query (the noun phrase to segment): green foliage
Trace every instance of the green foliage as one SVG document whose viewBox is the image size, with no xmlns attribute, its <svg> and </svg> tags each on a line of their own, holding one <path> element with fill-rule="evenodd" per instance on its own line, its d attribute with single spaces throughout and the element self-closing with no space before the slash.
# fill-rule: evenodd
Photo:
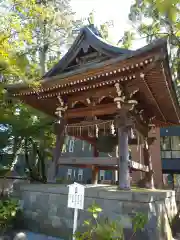
<svg viewBox="0 0 180 240">
<path fill-rule="evenodd" d="M 1 73 L 5 76 L 11 76 L 25 79 L 26 75 L 26 67 L 29 62 L 26 55 L 23 54 L 23 52 L 27 47 L 28 45 L 32 43 L 33 35 L 34 24 L 33 23 L 33 19 L 38 17 L 40 18 L 45 15 L 47 15 L 47 11 L 50 11 L 40 6 L 38 6 L 34 0 L 29 0 L 25 1 L 17 0 L 13 1 L 9 0 L 7 3 L 7 10 L 2 9 L 7 14 L 1 14 L 0 21 L 1 25 L 0 38 L 0 61 L 1 65 L 0 69 Z M 25 20 L 29 19 L 29 21 Z"/>
<path fill-rule="evenodd" d="M 0 164 L 0 177 L 5 177 L 6 175 L 10 170 L 10 166 L 4 166 Z"/>
<path fill-rule="evenodd" d="M 125 31 L 124 34 L 123 38 L 118 42 L 118 45 L 122 45 L 120 46 L 126 49 L 130 49 L 132 46 L 133 41 L 135 38 L 135 34 L 133 32 Z"/>
<path fill-rule="evenodd" d="M 110 26 L 109 22 L 105 22 L 99 26 L 98 30 L 100 33 L 103 39 L 108 40 L 109 40 L 109 24 Z M 94 12 L 93 10 L 92 12 L 90 12 L 88 19 L 89 25 L 95 25 L 95 21 Z"/>
<path fill-rule="evenodd" d="M 12 228 L 15 220 L 17 216 L 17 215 L 20 211 L 18 201 L 8 198 L 6 199 L 0 199 L 0 231 L 3 232 L 10 228 Z"/>
<path fill-rule="evenodd" d="M 61 184 L 71 184 L 75 181 L 69 179 L 63 178 L 56 178 L 56 183 Z"/>
<path fill-rule="evenodd" d="M 173 77 L 178 83 L 180 80 L 180 66 L 179 62 L 180 56 L 180 9 L 179 0 L 136 0 L 134 4 L 131 7 L 129 17 L 130 22 L 131 20 L 133 30 L 132 31 L 135 35 L 140 35 L 141 38 L 145 38 L 147 41 L 149 43 L 158 38 L 165 37 L 168 39 L 170 50 L 170 57 L 172 69 Z"/>
<path fill-rule="evenodd" d="M 135 234 L 138 230 L 143 230 L 148 221 L 148 217 L 145 215 L 141 213 L 136 213 L 132 220 L 133 226 L 133 230 Z"/>
<path fill-rule="evenodd" d="M 73 30 L 77 28 L 82 23 L 74 21 L 72 12 L 68 1 L 51 1 L 53 0 L 42 1 L 26 0 L 28 1 L 18 0 L 8 0 L 6 4 L 6 9 L 2 9 L 2 13 L 0 17 L 1 28 L 0 35 L 0 70 L 5 75 L 10 75 L 14 78 L 16 75 L 16 81 L 20 79 L 28 81 L 31 80 L 31 82 L 36 80 L 44 75 L 45 71 L 47 71 L 47 67 L 51 66 L 52 62 L 54 63 L 54 59 L 58 60 L 60 58 L 61 50 L 67 44 L 71 44 L 74 37 Z M 1 3 L 0 8 L 1 10 Z"/>
<path fill-rule="evenodd" d="M 55 137 L 53 133 L 53 119 L 42 114 L 37 111 L 25 106 L 21 103 L 12 100 L 10 105 L 9 100 L 4 90 L 4 85 L 15 82 L 24 81 L 35 88 L 39 87 L 39 80 L 44 74 L 54 63 L 60 59 L 61 51 L 65 46 L 72 43 L 74 36 L 73 30 L 78 28 L 81 24 L 81 21 L 74 21 L 73 14 L 69 5 L 69 1 L 54 1 L 50 0 L 44 1 L 26 0 L 28 1 L 18 0 L 9 0 L 5 3 L 0 5 L 0 21 L 1 25 L 0 36 L 0 75 L 4 78 L 0 85 L 0 112 L 1 110 L 0 122 L 7 130 L 0 131 L 0 146 L 1 152 L 12 152 L 12 162 L 14 162 L 18 154 L 24 155 L 28 170 L 28 174 L 32 179 L 46 181 L 45 162 L 52 157 L 52 149 L 54 146 Z"/>
<path fill-rule="evenodd" d="M 0 144 L 2 141 L 2 152 L 12 157 L 12 166 L 9 168 L 13 169 L 13 163 L 16 159 L 19 154 L 24 155 L 26 166 L 28 169 L 28 175 L 33 178 L 46 182 L 46 170 L 45 165 L 47 160 L 52 158 L 52 149 L 54 146 L 55 140 L 55 136 L 53 133 L 53 119 L 47 117 L 37 111 L 28 108 L 21 105 L 16 105 L 12 111 L 9 110 L 8 115 L 2 115 L 0 122 L 6 126 L 6 130 L 0 132 Z M 6 144 L 5 150 L 3 148 Z M 11 155 L 8 154 L 10 151 Z"/>
<path fill-rule="evenodd" d="M 110 220 L 107 218 L 100 218 L 99 215 L 102 211 L 102 209 L 95 203 L 94 203 L 88 208 L 88 212 L 92 215 L 92 218 L 88 220 L 84 221 L 84 225 L 85 229 L 83 232 L 78 232 L 78 230 L 75 234 L 75 239 L 78 240 L 92 240 L 96 239 L 101 240 L 124 240 L 124 233 L 123 228 L 120 221 L 114 220 Z M 137 213 L 133 219 L 132 218 L 133 228 L 133 233 L 130 239 L 134 236 L 137 231 L 142 230 L 143 230 L 145 226 L 147 223 L 148 219 L 145 215 L 141 213 Z"/>
</svg>

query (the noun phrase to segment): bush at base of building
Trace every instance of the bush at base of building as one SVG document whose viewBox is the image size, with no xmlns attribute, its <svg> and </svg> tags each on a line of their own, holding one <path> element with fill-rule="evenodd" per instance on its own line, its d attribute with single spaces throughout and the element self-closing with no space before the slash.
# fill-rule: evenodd
<svg viewBox="0 0 180 240">
<path fill-rule="evenodd" d="M 78 240 L 125 240 L 123 227 L 122 226 L 120 220 L 110 220 L 107 218 L 100 218 L 99 215 L 102 211 L 102 210 L 99 206 L 94 203 L 91 207 L 88 208 L 88 212 L 92 214 L 92 218 L 88 220 L 84 221 L 84 229 L 86 229 L 82 232 L 78 232 L 78 230 L 75 234 L 75 239 Z M 148 217 L 141 213 L 136 213 L 133 219 L 132 218 L 133 228 L 133 233 L 130 238 L 131 240 L 138 230 L 143 230 L 148 221 Z"/>
<path fill-rule="evenodd" d="M 22 212 L 19 205 L 19 201 L 11 198 L 8 191 L 6 191 L 3 189 L 1 189 L 0 196 L 0 235 L 4 234 L 5 232 L 10 230 L 14 228 L 17 224 L 18 220 L 21 218 Z"/>
</svg>

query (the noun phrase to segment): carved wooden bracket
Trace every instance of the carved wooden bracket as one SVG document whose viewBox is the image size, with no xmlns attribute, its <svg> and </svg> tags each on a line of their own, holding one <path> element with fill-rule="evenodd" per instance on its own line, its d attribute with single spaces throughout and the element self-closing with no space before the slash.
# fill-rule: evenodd
<svg viewBox="0 0 180 240">
<path fill-rule="evenodd" d="M 127 111 L 131 111 L 138 102 L 137 101 L 132 99 L 127 99 L 126 101 L 126 96 L 124 95 L 119 83 L 116 83 L 115 85 L 116 91 L 118 96 L 115 99 L 114 97 L 114 102 L 116 102 L 117 106 L 118 110 L 119 109 L 123 108 L 129 110 Z M 134 94 L 139 90 L 135 89 L 137 90 L 132 92 L 134 93 L 131 94 L 131 98 L 133 95 Z"/>
<path fill-rule="evenodd" d="M 87 98 L 86 100 L 89 106 L 91 103 L 91 102 L 90 98 Z"/>
<path fill-rule="evenodd" d="M 117 96 L 118 97 L 114 98 L 114 102 L 117 104 L 117 108 L 120 109 L 121 109 L 121 103 L 124 102 L 125 98 L 122 94 L 122 90 L 119 83 L 116 83 L 115 86 L 117 94 Z"/>
<path fill-rule="evenodd" d="M 155 137 L 148 137 L 147 142 L 149 146 L 152 145 L 157 138 Z"/>
<path fill-rule="evenodd" d="M 144 141 L 144 148 L 149 151 L 149 147 L 153 144 L 156 139 L 156 137 L 147 137 Z"/>
<path fill-rule="evenodd" d="M 67 109 L 69 107 L 65 106 L 65 104 L 62 98 L 60 97 L 62 96 L 58 96 L 57 98 L 59 103 L 59 106 L 56 108 L 55 115 L 59 117 L 60 118 L 62 118 L 63 114 Z"/>
<path fill-rule="evenodd" d="M 117 127 L 132 127 L 134 125 L 134 121 L 133 117 L 129 114 L 129 109 L 127 108 L 123 108 L 125 107 L 121 108 L 118 112 L 119 113 L 116 117 L 116 123 Z"/>
</svg>

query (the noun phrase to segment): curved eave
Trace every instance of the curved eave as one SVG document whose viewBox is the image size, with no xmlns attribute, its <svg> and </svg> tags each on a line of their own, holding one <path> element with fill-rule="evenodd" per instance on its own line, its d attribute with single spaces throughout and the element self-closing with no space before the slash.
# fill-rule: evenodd
<svg viewBox="0 0 180 240">
<path fill-rule="evenodd" d="M 126 81 L 127 91 L 132 92 L 131 88 L 138 87 L 140 96 L 136 96 L 139 103 L 142 109 L 145 109 L 145 115 L 146 113 L 151 117 L 156 117 L 154 122 L 156 126 L 167 126 L 171 124 L 174 125 L 179 125 L 180 114 L 178 102 L 176 101 L 175 94 L 172 87 L 172 83 L 168 84 L 169 79 L 168 78 L 167 71 L 165 71 L 165 77 L 163 73 L 163 68 L 166 61 L 165 59 L 157 62 L 159 63 L 154 67 L 146 74 L 145 81 L 138 78 L 138 75 L 129 85 Z M 39 94 L 35 94 L 31 95 L 27 95 L 18 96 L 28 104 L 50 115 L 54 116 L 55 109 L 58 103 L 56 95 L 53 97 L 42 99 L 38 99 Z M 80 118 L 90 116 L 92 116 L 92 111 L 98 116 L 103 115 L 107 112 L 110 114 L 114 114 L 116 111 L 116 105 L 113 103 L 109 105 L 96 107 L 92 110 L 92 107 L 88 108 L 74 109 L 70 110 L 67 114 L 70 119 Z M 83 99 L 94 95 L 94 90 L 86 90 L 86 95 L 82 94 Z M 74 93 L 68 95 L 62 91 L 62 96 L 68 97 L 69 103 Z M 101 97 L 100 94 L 104 94 L 104 89 L 96 90 Z M 80 96 L 76 92 L 75 99 Z M 56 89 L 55 91 L 59 94 L 60 90 Z M 40 94 L 49 94 L 47 92 Z M 163 63 L 163 66 L 160 64 Z"/>
<path fill-rule="evenodd" d="M 73 76 L 92 71 L 95 71 L 101 68 L 105 69 L 105 68 L 122 61 L 125 61 L 131 58 L 136 58 L 147 55 L 150 53 L 155 51 L 159 49 L 163 49 L 165 55 L 166 53 L 167 55 L 167 40 L 164 38 L 155 41 L 133 52 L 129 52 L 128 54 L 124 54 L 106 61 L 95 64 L 90 65 L 87 69 L 87 67 L 83 67 L 79 69 L 65 73 L 60 74 L 56 76 L 50 77 L 45 77 L 40 81 L 41 87 L 49 86 L 60 83 L 61 79 L 62 80 L 66 81 L 67 78 L 71 78 Z M 19 84 L 14 84 L 8 85 L 4 88 L 6 89 L 11 93 L 20 93 L 28 89 L 31 89 L 28 84 L 24 83 L 17 83 Z M 169 69 L 168 62 L 167 64 L 167 65 Z"/>
<path fill-rule="evenodd" d="M 167 50 L 167 43 L 165 39 L 161 39 L 154 42 L 128 55 L 122 55 L 113 59 L 91 66 L 87 69 L 88 68 L 82 68 L 78 70 L 65 73 L 59 75 L 54 77 L 43 80 L 41 88 L 42 92 L 38 92 L 36 91 L 31 94 L 32 89 L 28 88 L 28 85 L 24 86 L 20 85 L 15 87 L 16 86 L 8 86 L 8 89 L 11 94 L 14 93 L 23 92 L 24 95 L 18 97 L 24 100 L 28 104 L 51 115 L 53 115 L 56 105 L 53 99 L 42 100 L 38 99 L 38 95 L 44 94 L 48 94 L 50 88 L 55 86 L 63 88 L 64 84 L 68 84 L 71 88 L 71 83 L 88 76 L 93 76 L 99 74 L 99 72 L 104 73 L 111 71 L 115 68 L 122 68 L 134 64 L 143 59 L 147 59 L 151 56 L 160 56 L 159 60 L 158 60 L 154 66 L 152 62 L 152 67 L 150 71 L 146 73 L 147 79 L 143 82 L 138 80 L 138 78 L 134 81 L 133 85 L 139 88 L 143 97 L 141 101 L 143 103 L 148 107 L 147 111 L 153 110 L 154 114 L 153 116 L 157 116 L 156 121 L 160 123 L 169 125 L 170 124 L 179 125 L 180 113 L 179 106 L 171 77 L 169 66 Z M 62 90 L 55 88 L 58 93 Z M 23 86 L 30 94 L 24 91 Z M 76 111 L 74 117 L 78 116 L 77 115 Z M 129 73 L 124 72 L 125 75 Z M 76 82 L 76 88 L 78 85 Z"/>
<path fill-rule="evenodd" d="M 84 41 L 91 46 L 96 50 L 110 57 L 111 58 L 117 57 L 119 55 L 132 53 L 133 51 L 125 49 L 119 48 L 109 44 L 100 37 L 94 34 L 94 33 L 90 28 L 86 27 L 84 27 L 80 32 L 76 39 L 68 51 L 60 61 L 50 70 L 44 75 L 44 78 L 54 76 L 58 73 L 63 71 L 69 64 L 72 60 L 76 58 L 77 55 L 82 47 L 83 41 Z"/>
</svg>

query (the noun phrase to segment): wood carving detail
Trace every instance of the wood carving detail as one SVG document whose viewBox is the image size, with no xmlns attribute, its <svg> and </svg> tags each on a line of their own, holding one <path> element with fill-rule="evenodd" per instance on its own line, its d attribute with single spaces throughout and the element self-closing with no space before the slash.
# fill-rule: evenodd
<svg viewBox="0 0 180 240">
<path fill-rule="evenodd" d="M 58 96 L 57 98 L 59 103 L 58 106 L 55 111 L 55 115 L 60 118 L 62 118 L 62 116 L 63 116 L 65 111 L 66 111 L 68 107 L 66 106 L 65 105 L 65 104 L 62 98 L 60 97 L 62 96 Z"/>
</svg>

